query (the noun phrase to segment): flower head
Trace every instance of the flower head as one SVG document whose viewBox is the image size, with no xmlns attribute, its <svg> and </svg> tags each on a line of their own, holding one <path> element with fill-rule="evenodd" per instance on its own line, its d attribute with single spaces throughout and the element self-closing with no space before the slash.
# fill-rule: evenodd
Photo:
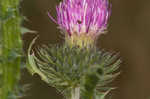
<svg viewBox="0 0 150 99">
<path fill-rule="evenodd" d="M 97 37 L 98 35 L 102 34 L 107 27 L 107 22 L 109 18 L 111 10 L 110 11 L 110 6 L 108 0 L 63 0 L 60 4 L 56 6 L 57 14 L 57 19 L 56 21 L 50 16 L 51 19 L 55 21 L 59 25 L 61 29 L 65 30 L 70 37 L 75 35 L 80 37 L 81 35 L 83 36 L 87 36 L 92 38 L 92 39 Z"/>
</svg>

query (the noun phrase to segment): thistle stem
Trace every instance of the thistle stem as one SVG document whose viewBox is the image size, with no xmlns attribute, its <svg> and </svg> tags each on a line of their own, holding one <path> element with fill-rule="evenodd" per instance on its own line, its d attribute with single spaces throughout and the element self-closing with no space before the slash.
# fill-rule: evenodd
<svg viewBox="0 0 150 99">
<path fill-rule="evenodd" d="M 1 46 L 0 51 L 1 51 L 0 56 L 1 57 L 0 64 L 0 68 L 1 72 L 0 77 L 1 75 L 0 80 L 1 83 L 0 88 L 0 99 L 7 99 L 11 97 L 8 97 L 15 93 L 15 89 L 19 80 L 20 76 L 20 68 L 21 62 L 22 48 L 21 31 L 21 23 L 22 19 L 19 12 L 19 6 L 20 0 L 0 0 L 0 42 Z"/>
<path fill-rule="evenodd" d="M 71 99 L 80 99 L 80 87 L 75 87 L 77 88 L 72 89 L 71 94 Z"/>
</svg>

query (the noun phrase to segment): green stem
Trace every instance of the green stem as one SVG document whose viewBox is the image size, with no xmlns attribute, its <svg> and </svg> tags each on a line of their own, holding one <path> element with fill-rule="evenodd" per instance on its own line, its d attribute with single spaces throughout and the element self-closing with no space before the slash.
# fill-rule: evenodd
<svg viewBox="0 0 150 99">
<path fill-rule="evenodd" d="M 2 46 L 0 50 L 1 50 L 2 53 L 0 55 L 1 58 L 0 63 L 1 67 L 0 68 L 2 71 L 1 77 L 0 80 L 2 84 L 0 87 L 0 99 L 8 99 L 8 95 L 15 93 L 15 88 L 18 82 L 20 75 L 21 56 L 22 50 L 21 32 L 21 20 L 22 20 L 20 15 L 19 14 L 19 7 L 18 7 L 20 0 L 0 0 L 0 24 L 1 42 Z"/>
</svg>

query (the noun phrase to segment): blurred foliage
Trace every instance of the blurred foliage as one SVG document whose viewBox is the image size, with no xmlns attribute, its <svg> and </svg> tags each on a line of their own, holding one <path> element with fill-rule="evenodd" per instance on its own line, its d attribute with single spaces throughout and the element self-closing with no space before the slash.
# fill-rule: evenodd
<svg viewBox="0 0 150 99">
<path fill-rule="evenodd" d="M 22 18 L 19 13 L 19 6 L 20 0 L 0 0 L 0 99 L 15 99 L 17 98 L 16 95 L 18 81 L 20 78 L 20 70 L 22 54 L 22 49 L 21 30 L 21 24 Z"/>
<path fill-rule="evenodd" d="M 81 48 L 77 46 L 75 46 L 71 47 L 65 44 L 61 46 L 57 45 L 44 45 L 39 47 L 35 49 L 35 51 L 32 50 L 32 45 L 35 43 L 36 37 L 31 44 L 28 51 L 28 59 L 29 63 L 28 68 L 31 74 L 35 74 L 35 73 L 40 75 L 42 80 L 43 80 L 51 86 L 54 87 L 66 97 L 66 99 L 77 99 L 75 98 L 71 98 L 76 88 L 80 88 L 81 89 L 77 91 L 82 99 L 104 99 L 108 92 L 114 88 L 110 87 L 106 87 L 106 85 L 110 83 L 115 77 L 119 75 L 119 73 L 115 71 L 118 69 L 121 62 L 119 58 L 118 60 L 118 55 L 107 52 L 103 50 L 100 50 L 94 47 L 89 48 Z"/>
</svg>

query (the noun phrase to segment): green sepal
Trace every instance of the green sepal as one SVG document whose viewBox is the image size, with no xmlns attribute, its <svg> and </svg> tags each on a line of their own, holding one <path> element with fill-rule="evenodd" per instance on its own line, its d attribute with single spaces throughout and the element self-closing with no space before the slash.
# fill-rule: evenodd
<svg viewBox="0 0 150 99">
<path fill-rule="evenodd" d="M 40 75 L 42 80 L 43 80 L 47 82 L 48 81 L 46 76 L 40 71 L 36 65 L 34 58 L 35 57 L 33 52 L 31 48 L 32 48 L 32 46 L 35 42 L 37 38 L 37 36 L 31 43 L 28 50 L 28 58 L 27 67 L 29 71 L 32 75 L 36 73 Z"/>
<path fill-rule="evenodd" d="M 104 87 L 111 82 L 113 81 L 113 79 L 117 77 L 120 73 L 115 71 L 119 68 L 119 66 L 121 61 L 118 59 L 118 55 L 115 55 L 105 51 L 98 50 L 97 48 L 93 47 L 83 48 L 76 46 L 71 46 L 71 47 L 65 44 L 61 46 L 59 45 L 43 45 L 37 48 L 33 51 L 31 48 L 35 42 L 36 38 L 35 38 L 30 45 L 28 52 L 28 58 L 29 64 L 28 69 L 32 75 L 36 73 L 40 75 L 42 80 L 43 80 L 51 86 L 55 87 L 57 90 L 64 94 L 66 98 L 71 96 L 69 92 L 75 88 L 80 88 L 80 93 L 82 98 L 85 99 L 92 99 L 96 97 L 98 97 L 96 99 L 99 97 L 103 97 L 107 94 L 106 93 L 110 91 L 111 87 L 107 87 L 109 88 L 107 89 Z M 99 95 L 95 96 L 95 91 L 100 91 L 102 95 Z M 103 90 L 105 88 L 105 95 L 103 91 Z"/>
</svg>

